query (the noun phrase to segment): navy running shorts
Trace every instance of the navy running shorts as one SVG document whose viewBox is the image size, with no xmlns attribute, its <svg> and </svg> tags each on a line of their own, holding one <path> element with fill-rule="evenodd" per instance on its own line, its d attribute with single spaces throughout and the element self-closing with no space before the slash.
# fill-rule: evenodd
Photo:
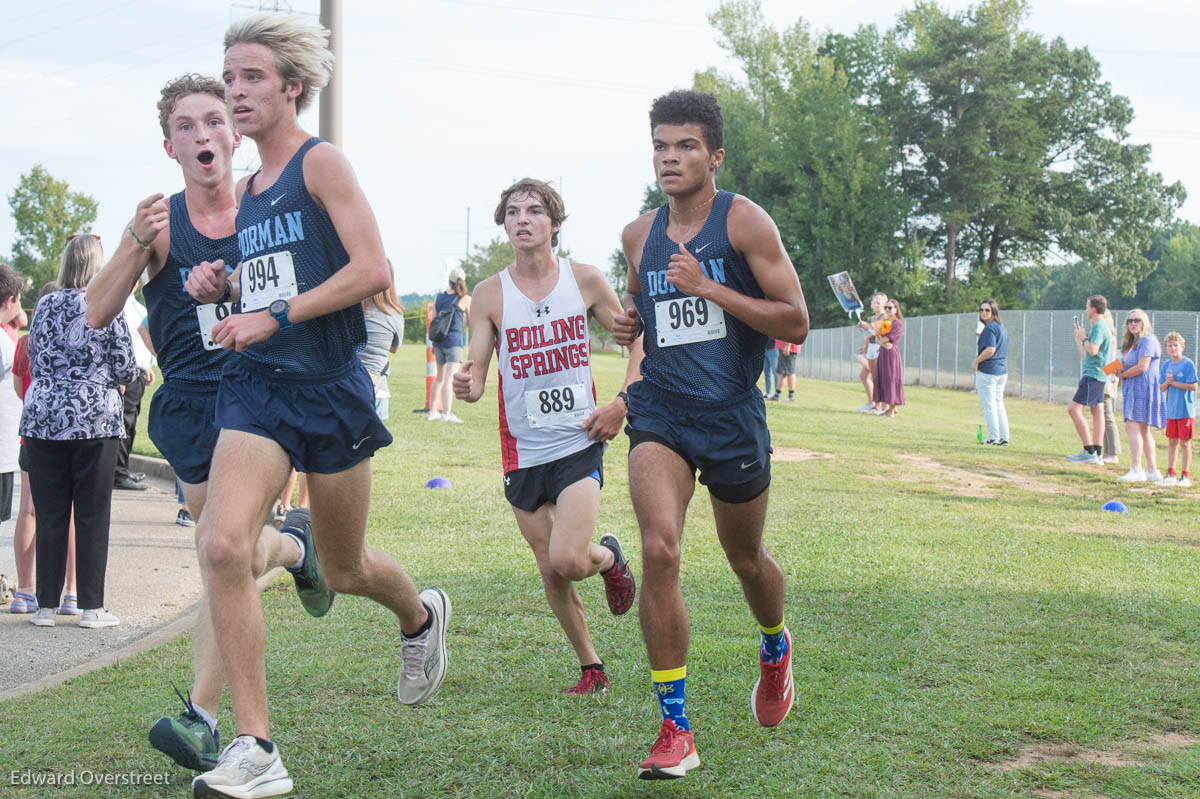
<svg viewBox="0 0 1200 799">
<path fill-rule="evenodd" d="M 595 479 L 603 486 L 603 456 L 607 446 L 601 442 L 596 442 L 584 449 L 550 462 L 513 470 L 504 475 L 505 495 L 511 505 L 527 512 L 534 512 L 547 502 L 557 502 L 558 496 L 569 486 L 588 477 Z"/>
<path fill-rule="evenodd" d="M 644 379 L 630 385 L 626 432 L 629 437 L 631 450 L 640 444 L 649 441 L 659 443 L 679 455 L 693 472 L 699 470 L 699 479 L 717 499 L 731 503 L 747 502 L 756 498 L 769 486 L 771 445 L 763 397 L 755 387 L 730 401 L 707 403 L 657 388 Z"/>
<path fill-rule="evenodd" d="M 392 442 L 392 437 L 375 412 L 373 383 L 357 357 L 338 370 L 315 379 L 309 376 L 296 377 L 280 375 L 242 358 L 235 358 L 225 367 L 217 400 L 216 422 L 220 428 L 242 431 L 274 440 L 285 450 L 297 470 L 305 473 L 332 474 L 345 471 Z"/>
<path fill-rule="evenodd" d="M 1105 382 L 1084 376 L 1080 380 L 1076 391 L 1073 400 L 1077 404 L 1089 407 L 1093 407 L 1104 402 Z"/>
<path fill-rule="evenodd" d="M 193 485 L 205 483 L 208 479 L 211 462 L 219 432 L 214 417 L 217 400 L 217 385 L 191 383 L 167 380 L 153 395 L 148 416 L 148 433 L 152 441 L 170 464 L 180 481 Z"/>
</svg>

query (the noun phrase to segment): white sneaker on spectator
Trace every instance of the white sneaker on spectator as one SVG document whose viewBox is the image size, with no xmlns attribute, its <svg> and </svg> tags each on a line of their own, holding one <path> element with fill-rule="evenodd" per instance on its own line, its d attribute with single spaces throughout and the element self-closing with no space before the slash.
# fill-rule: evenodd
<svg viewBox="0 0 1200 799">
<path fill-rule="evenodd" d="M 868 403 L 861 406 L 856 410 L 861 413 L 872 413 L 874 410 L 874 405 Z"/>
<path fill-rule="evenodd" d="M 1176 483 L 1177 486 L 1183 488 L 1188 488 L 1192 487 L 1192 483 L 1189 478 L 1185 475 L 1181 475 L 1178 479 Z"/>
<path fill-rule="evenodd" d="M 457 417 L 456 415 L 451 412 L 443 412 L 441 415 L 441 420 L 447 422 L 458 423 L 462 423 L 462 420 Z"/>
<path fill-rule="evenodd" d="M 1078 463 L 1089 463 L 1094 462 L 1095 458 L 1094 454 L 1086 450 L 1082 450 L 1074 455 L 1067 456 L 1067 460 Z"/>
<path fill-rule="evenodd" d="M 96 609 L 84 609 L 78 626 L 82 628 L 99 628 L 116 626 L 120 623 L 120 619 L 106 609 L 102 608 Z"/>
<path fill-rule="evenodd" d="M 33 625 L 41 627 L 54 627 L 56 623 L 56 618 L 57 612 L 56 608 L 39 608 L 32 616 L 30 621 Z"/>
<path fill-rule="evenodd" d="M 441 421 L 441 415 L 438 411 L 430 410 L 426 412 L 426 421 Z"/>
<path fill-rule="evenodd" d="M 1145 471 L 1141 470 L 1130 469 L 1126 474 L 1118 478 L 1118 481 L 1127 482 L 1147 482 L 1147 476 Z"/>
<path fill-rule="evenodd" d="M 1159 470 L 1155 469 L 1146 473 L 1146 481 L 1153 483 L 1157 483 L 1163 479 L 1163 475 Z"/>
<path fill-rule="evenodd" d="M 1167 487 L 1174 487 L 1178 485 L 1177 479 L 1171 475 L 1167 475 L 1158 480 L 1152 481 L 1156 486 Z"/>
</svg>

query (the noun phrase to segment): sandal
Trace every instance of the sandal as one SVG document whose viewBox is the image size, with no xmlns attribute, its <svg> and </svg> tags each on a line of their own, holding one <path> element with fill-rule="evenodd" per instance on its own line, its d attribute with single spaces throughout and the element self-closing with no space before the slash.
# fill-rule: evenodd
<svg viewBox="0 0 1200 799">
<path fill-rule="evenodd" d="M 77 596 L 73 594 L 65 594 L 63 598 L 62 603 L 57 611 L 58 615 L 80 615 L 81 612 L 78 607 L 77 600 Z"/>
<path fill-rule="evenodd" d="M 24 592 L 16 591 L 14 595 L 9 612 L 19 614 L 32 613 L 38 611 L 38 604 L 35 596 Z"/>
</svg>

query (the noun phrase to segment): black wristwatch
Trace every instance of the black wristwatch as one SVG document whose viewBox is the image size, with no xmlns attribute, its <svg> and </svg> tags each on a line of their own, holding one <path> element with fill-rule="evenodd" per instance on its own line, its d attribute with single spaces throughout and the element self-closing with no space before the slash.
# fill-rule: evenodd
<svg viewBox="0 0 1200 799">
<path fill-rule="evenodd" d="M 225 286 L 223 294 L 218 302 L 221 303 L 226 303 L 232 298 L 232 283 L 228 278 L 225 282 Z"/>
<path fill-rule="evenodd" d="M 289 308 L 290 308 L 288 301 L 284 299 L 277 299 L 268 306 L 268 312 L 277 322 L 281 331 L 293 326 L 288 317 Z"/>
<path fill-rule="evenodd" d="M 629 401 L 627 392 L 623 390 L 618 392 L 616 396 L 622 399 L 626 405 L 628 410 L 629 405 Z"/>
</svg>

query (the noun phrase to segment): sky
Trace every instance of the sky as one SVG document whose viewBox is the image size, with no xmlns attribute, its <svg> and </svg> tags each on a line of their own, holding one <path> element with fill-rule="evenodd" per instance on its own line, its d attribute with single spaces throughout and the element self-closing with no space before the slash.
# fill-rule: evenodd
<svg viewBox="0 0 1200 799">
<path fill-rule="evenodd" d="M 569 215 L 560 238 L 575 259 L 606 268 L 624 225 L 636 216 L 652 170 L 647 112 L 653 97 L 691 84 L 693 73 L 711 67 L 737 74 L 705 18 L 718 0 L 402 0 L 398 2 L 343 2 L 343 147 L 375 212 L 400 294 L 441 290 L 448 261 L 502 233 L 491 219 L 500 191 L 526 175 L 550 181 L 560 188 Z M 184 72 L 221 73 L 223 32 L 232 20 L 255 12 L 260 3 L 197 0 L 176 4 L 138 0 L 43 0 L 37 3 L 0 2 L 0 106 L 8 111 L 0 135 L 0 189 L 6 198 L 35 163 L 100 202 L 95 231 L 108 249 L 117 240 L 141 198 L 182 189 L 179 167 L 164 154 L 155 105 L 162 84 Z M 1130 129 L 1132 141 L 1152 144 L 1152 168 L 1196 194 L 1180 211 L 1180 217 L 1200 224 L 1200 84 L 1189 78 L 1200 66 L 1200 3 L 1159 0 L 1033 0 L 1025 28 L 1091 51 L 1116 92 L 1130 98 L 1136 115 Z M 766 19 L 781 29 L 802 18 L 812 30 L 850 33 L 865 23 L 887 29 L 911 3 L 894 0 L 762 0 Z M 7 204 L 0 216 L 0 254 L 10 252 L 15 232 Z M 258 165 L 248 139 L 234 161 L 241 170 Z M 316 16 L 320 0 L 273 4 Z M 307 131 L 318 133 L 316 106 L 300 118 Z M 964 10 L 971 3 L 945 0 L 942 8 Z"/>
</svg>

